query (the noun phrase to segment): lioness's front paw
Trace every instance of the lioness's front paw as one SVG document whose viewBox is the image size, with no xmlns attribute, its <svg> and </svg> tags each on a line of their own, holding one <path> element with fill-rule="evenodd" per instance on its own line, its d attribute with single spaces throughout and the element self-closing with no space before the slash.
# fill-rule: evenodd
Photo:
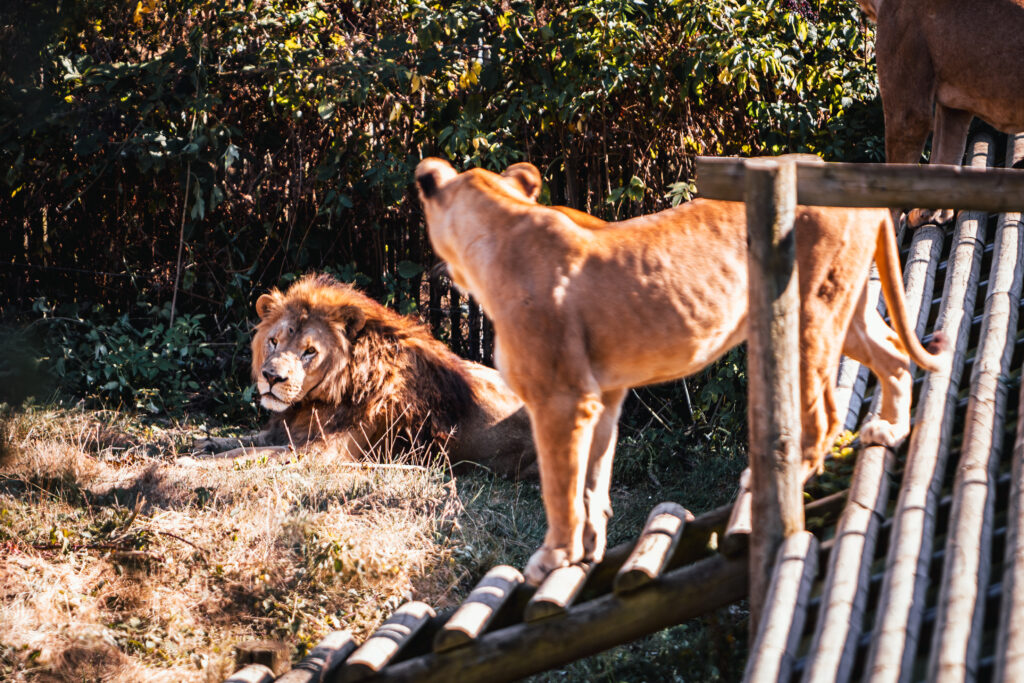
<svg viewBox="0 0 1024 683">
<path fill-rule="evenodd" d="M 939 226 L 952 222 L 956 214 L 955 210 L 949 209 L 938 210 L 926 209 L 914 209 L 908 212 L 906 223 L 909 228 L 918 228 L 928 224 L 933 224 Z"/>
<path fill-rule="evenodd" d="M 542 546 L 531 556 L 523 573 L 527 583 L 537 586 L 554 570 L 571 564 L 568 551 L 563 548 L 550 548 L 546 546 Z"/>
<path fill-rule="evenodd" d="M 583 531 L 583 559 L 588 562 L 599 563 L 603 560 L 606 548 L 607 536 L 607 523 L 611 513 L 610 509 L 602 510 L 595 513 L 586 520 Z"/>
<path fill-rule="evenodd" d="M 879 445 L 891 449 L 895 449 L 899 447 L 909 434 L 909 427 L 897 425 L 876 417 L 863 426 L 858 435 L 860 442 L 865 446 Z"/>
</svg>

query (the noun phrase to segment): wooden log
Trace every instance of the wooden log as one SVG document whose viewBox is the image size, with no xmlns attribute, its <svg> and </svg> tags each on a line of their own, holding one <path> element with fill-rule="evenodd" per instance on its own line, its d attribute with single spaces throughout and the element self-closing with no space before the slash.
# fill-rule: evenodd
<svg viewBox="0 0 1024 683">
<path fill-rule="evenodd" d="M 717 547 L 720 551 L 720 541 L 725 525 L 734 506 L 725 504 L 700 516 L 685 525 L 681 538 L 667 569 L 675 569 L 704 558 L 711 554 Z M 611 589 L 614 578 L 632 550 L 634 543 L 623 543 L 608 550 L 603 561 L 592 570 L 578 600 L 596 598 Z M 846 501 L 846 490 L 806 503 L 806 515 L 824 519 L 826 524 L 838 518 Z M 529 590 L 524 587 L 520 591 Z"/>
<path fill-rule="evenodd" d="M 744 675 L 744 681 L 762 683 L 789 681 L 803 630 L 811 588 L 817 571 L 818 541 L 811 532 L 804 531 L 788 536 L 779 548 L 772 578 L 757 636 L 753 642 Z"/>
<path fill-rule="evenodd" d="M 411 601 L 402 605 L 358 648 L 349 656 L 339 671 L 339 680 L 343 683 L 362 680 L 380 672 L 413 637 L 434 613 L 433 609 L 423 602 Z"/>
<path fill-rule="evenodd" d="M 250 640 L 235 644 L 235 664 L 238 669 L 250 664 L 259 664 L 271 669 L 275 676 L 281 675 L 290 668 L 290 645 L 281 641 L 271 640 Z"/>
<path fill-rule="evenodd" d="M 802 678 L 803 683 L 845 683 L 850 679 L 867 604 L 871 570 L 877 540 L 889 498 L 889 477 L 891 473 L 893 456 L 885 447 L 875 446 L 864 449 L 858 456 L 847 505 L 837 526 L 835 540 L 831 553 L 814 634 L 808 653 L 808 662 Z"/>
<path fill-rule="evenodd" d="M 237 671 L 224 681 L 224 683 L 273 683 L 275 676 L 274 672 L 266 666 L 261 664 L 250 664 Z"/>
<path fill-rule="evenodd" d="M 685 522 L 694 519 L 692 515 L 678 504 L 671 502 L 664 502 L 657 505 L 650 513 L 634 549 L 616 576 L 613 587 L 616 593 L 627 593 L 646 585 L 658 577 L 665 569 L 681 537 Z"/>
<path fill-rule="evenodd" d="M 989 584 L 996 480 L 1004 430 L 1005 410 L 1011 364 L 1017 332 L 1022 280 L 1020 264 L 1024 258 L 1024 242 L 1020 233 L 1021 213 L 1000 215 L 997 225 L 981 331 L 974 361 L 960 459 L 956 474 L 934 638 L 928 668 L 930 681 L 971 681 L 977 678 L 984 616 L 985 590 Z M 1023 196 L 1018 198 L 1019 207 L 1024 208 Z"/>
<path fill-rule="evenodd" d="M 334 631 L 325 636 L 303 660 L 293 668 L 278 679 L 276 683 L 321 683 L 329 677 L 356 648 L 356 644 L 350 633 L 346 631 Z"/>
<path fill-rule="evenodd" d="M 702 560 L 668 572 L 644 589 L 622 597 L 611 593 L 572 607 L 562 618 L 518 624 L 484 634 L 470 647 L 412 658 L 387 667 L 374 679 L 376 683 L 403 681 L 419 683 L 477 682 L 496 683 L 511 681 L 570 662 L 709 612 L 746 595 L 747 565 L 745 558 L 729 559 L 717 554 Z"/>
<path fill-rule="evenodd" d="M 526 606 L 523 620 L 530 622 L 546 619 L 564 614 L 579 594 L 593 566 L 589 564 L 575 564 L 561 567 L 552 571 L 536 591 Z"/>
<path fill-rule="evenodd" d="M 1024 195 L 1024 171 L 945 165 L 830 163 L 804 162 L 797 162 L 798 203 L 804 205 L 860 207 L 887 207 L 956 208 L 989 212 L 1003 212 L 1019 210 L 1018 198 Z M 744 164 L 750 160 L 733 157 L 697 157 L 697 184 L 700 195 L 707 198 L 732 201 L 744 201 Z"/>
<path fill-rule="evenodd" d="M 881 592 L 866 667 L 866 677 L 879 681 L 900 681 L 911 675 L 925 603 L 937 507 L 952 429 L 958 389 L 965 358 L 977 291 L 987 215 L 964 211 L 958 218 L 949 257 L 943 298 L 936 327 L 941 330 L 955 350 L 949 371 L 927 373 L 918 398 L 915 427 L 911 435 L 906 464 L 894 515 Z M 993 156 L 991 139 L 975 137 L 969 156 L 971 166 L 985 166 Z"/>
<path fill-rule="evenodd" d="M 515 568 L 505 565 L 500 565 L 490 569 L 465 600 L 437 634 L 434 641 L 434 651 L 442 652 L 469 644 L 485 632 L 501 608 L 512 596 L 515 588 L 523 583 L 524 579 L 521 573 Z"/>
<path fill-rule="evenodd" d="M 745 162 L 745 192 L 748 233 L 749 304 L 748 325 L 748 392 L 749 458 L 751 474 L 752 528 L 750 543 L 750 584 L 751 635 L 755 634 L 781 539 L 803 530 L 801 423 L 799 387 L 799 293 L 793 224 L 796 204 L 795 161 L 754 159 Z"/>
<path fill-rule="evenodd" d="M 719 544 L 720 552 L 728 556 L 733 557 L 746 554 L 749 548 L 749 540 L 752 529 L 752 495 L 750 479 L 751 475 L 749 466 L 741 473 L 737 497 L 733 505 L 729 519 Z"/>
<path fill-rule="evenodd" d="M 1022 384 L 1015 443 L 1013 450 L 1005 556 L 1002 583 L 1003 588 L 997 633 L 994 681 L 1009 683 L 1024 680 L 1024 410 L 1024 384 Z M 1008 165 L 1024 162 L 1024 133 L 1014 136 L 1006 156 Z M 1023 227 L 1018 214 L 1015 228 L 1019 234 Z M 1008 217 L 1006 230 L 1011 228 Z"/>
</svg>

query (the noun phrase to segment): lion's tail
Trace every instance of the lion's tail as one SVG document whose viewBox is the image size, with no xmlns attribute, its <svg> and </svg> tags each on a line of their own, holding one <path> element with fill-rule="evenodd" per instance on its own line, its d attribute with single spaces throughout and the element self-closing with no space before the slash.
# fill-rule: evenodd
<svg viewBox="0 0 1024 683">
<path fill-rule="evenodd" d="M 895 230 L 891 220 L 888 216 L 878 231 L 875 256 L 883 293 L 893 327 L 906 348 L 912 360 L 920 367 L 928 371 L 937 371 L 948 367 L 951 352 L 948 341 L 940 331 L 935 332 L 928 351 L 921 344 L 909 320 L 903 288 L 898 249 L 895 237 Z"/>
</svg>

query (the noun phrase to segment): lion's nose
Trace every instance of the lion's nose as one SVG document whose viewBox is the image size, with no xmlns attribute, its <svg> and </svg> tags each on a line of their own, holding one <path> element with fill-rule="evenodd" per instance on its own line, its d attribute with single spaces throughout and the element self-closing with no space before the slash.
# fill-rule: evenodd
<svg viewBox="0 0 1024 683">
<path fill-rule="evenodd" d="M 262 373 L 263 376 L 271 387 L 280 382 L 284 381 L 286 378 L 282 376 L 277 374 L 272 370 L 263 370 Z"/>
</svg>

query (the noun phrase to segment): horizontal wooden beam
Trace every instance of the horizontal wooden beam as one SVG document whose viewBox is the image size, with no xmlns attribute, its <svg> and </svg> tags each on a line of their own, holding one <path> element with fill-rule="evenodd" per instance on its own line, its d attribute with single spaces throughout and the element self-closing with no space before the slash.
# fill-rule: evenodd
<svg viewBox="0 0 1024 683">
<path fill-rule="evenodd" d="M 860 207 L 921 208 L 951 208 L 995 212 L 1019 211 L 1024 203 L 1024 171 L 1019 170 L 936 165 L 820 162 L 798 158 L 793 160 L 797 166 L 798 203 L 802 205 Z M 737 157 L 698 157 L 696 161 L 696 181 L 699 195 L 706 198 L 733 201 L 744 201 L 744 159 Z"/>
</svg>

